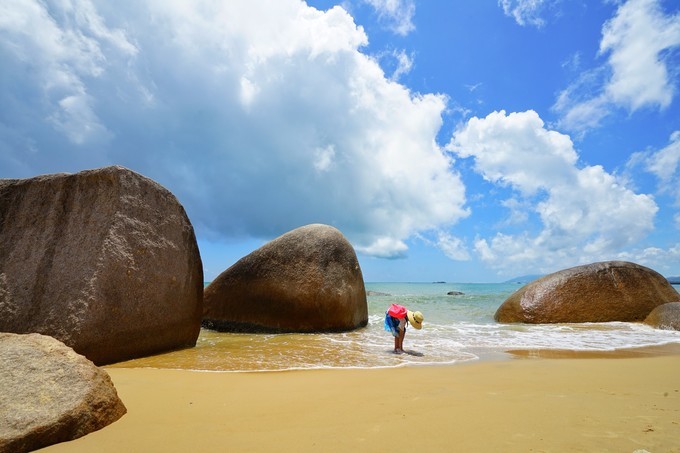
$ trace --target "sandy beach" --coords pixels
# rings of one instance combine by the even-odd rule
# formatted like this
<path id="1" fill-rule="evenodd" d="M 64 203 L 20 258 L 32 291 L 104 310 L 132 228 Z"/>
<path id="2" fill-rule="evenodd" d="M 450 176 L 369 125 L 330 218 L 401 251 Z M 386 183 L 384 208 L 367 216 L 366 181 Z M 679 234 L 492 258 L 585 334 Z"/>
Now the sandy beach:
<path id="1" fill-rule="evenodd" d="M 246 373 L 202 372 L 175 370 L 107 368 L 129 412 L 122 419 L 104 429 L 71 442 L 55 445 L 42 450 L 50 452 L 109 452 L 314 451 L 391 451 L 396 448 L 416 451 L 533 452 L 609 451 L 614 452 L 680 452 L 680 356 L 676 346 L 662 354 L 626 353 L 611 357 L 493 359 L 453 366 L 417 366 L 388 369 L 323 370 Z M 528 352 L 514 354 L 518 357 L 535 357 Z"/>

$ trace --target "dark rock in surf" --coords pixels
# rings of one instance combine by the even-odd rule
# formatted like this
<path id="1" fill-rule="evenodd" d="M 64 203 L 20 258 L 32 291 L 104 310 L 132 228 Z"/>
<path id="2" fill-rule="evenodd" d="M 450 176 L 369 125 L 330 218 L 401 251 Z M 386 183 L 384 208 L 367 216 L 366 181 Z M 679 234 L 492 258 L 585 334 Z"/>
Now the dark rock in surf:
<path id="1" fill-rule="evenodd" d="M 680 302 L 673 302 L 657 306 L 644 320 L 645 323 L 655 328 L 667 330 L 680 330 Z"/>
<path id="2" fill-rule="evenodd" d="M 23 180 L 0 180 L 0 331 L 19 333 L 40 333 L 53 336 L 97 364 L 104 364 L 194 345 L 200 329 L 203 285 L 202 265 L 193 229 L 182 206 L 172 194 L 154 181 L 122 167 L 107 167 L 74 174 L 45 175 Z"/>
<path id="3" fill-rule="evenodd" d="M 337 229 L 326 225 L 314 224 L 296 229 L 277 238 L 243 258 L 221 274 L 205 289 L 203 326 L 223 331 L 270 332 L 307 332 L 346 331 L 367 325 L 368 317 L 366 294 L 361 270 L 355 252 L 351 245 Z"/>
<path id="4" fill-rule="evenodd" d="M 72 440 L 102 428 L 116 421 L 126 413 L 126 409 L 120 399 L 107 373 L 54 338 L 37 334 L 23 335 L 0 333 L 0 443 L 0 452 L 28 452 L 57 443 Z"/>
<path id="5" fill-rule="evenodd" d="M 448 295 L 455 296 L 460 295 L 464 295 L 464 293 L 459 291 L 450 291 L 446 294 Z"/>
<path id="6" fill-rule="evenodd" d="M 614 261 L 607 261 L 566 269 L 543 277 L 524 286 L 505 300 L 495 313 L 495 318 L 497 322 L 552 323 L 606 322 L 613 321 L 642 321 L 657 306 L 680 299 L 679 295 L 664 277 L 651 269 L 630 262 Z"/>

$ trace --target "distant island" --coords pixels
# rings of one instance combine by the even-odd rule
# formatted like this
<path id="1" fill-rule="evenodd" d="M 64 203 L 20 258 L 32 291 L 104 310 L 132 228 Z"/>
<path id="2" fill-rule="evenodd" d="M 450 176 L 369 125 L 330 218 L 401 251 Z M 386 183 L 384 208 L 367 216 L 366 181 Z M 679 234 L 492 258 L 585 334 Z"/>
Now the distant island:
<path id="1" fill-rule="evenodd" d="M 680 285 L 680 276 L 675 276 L 677 277 L 667 277 L 668 282 L 674 285 Z"/>
<path id="2" fill-rule="evenodd" d="M 503 282 L 504 283 L 509 284 L 514 283 L 521 284 L 525 284 L 542 277 L 545 275 L 539 274 L 530 274 L 528 275 L 518 276 Z"/>

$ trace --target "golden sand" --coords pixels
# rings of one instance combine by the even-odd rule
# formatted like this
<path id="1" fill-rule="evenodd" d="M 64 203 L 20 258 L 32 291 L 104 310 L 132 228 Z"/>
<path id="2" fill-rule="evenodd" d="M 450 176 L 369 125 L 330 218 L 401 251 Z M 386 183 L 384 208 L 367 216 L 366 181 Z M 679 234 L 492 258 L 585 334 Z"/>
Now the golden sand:
<path id="1" fill-rule="evenodd" d="M 45 452 L 115 452 L 314 451 L 381 451 L 550 452 L 680 452 L 680 355 L 656 355 L 637 357 L 482 361 L 465 365 L 362 370 L 329 370 L 249 373 L 229 373 L 107 368 L 129 413 L 110 426 L 77 440 L 48 447 Z"/>

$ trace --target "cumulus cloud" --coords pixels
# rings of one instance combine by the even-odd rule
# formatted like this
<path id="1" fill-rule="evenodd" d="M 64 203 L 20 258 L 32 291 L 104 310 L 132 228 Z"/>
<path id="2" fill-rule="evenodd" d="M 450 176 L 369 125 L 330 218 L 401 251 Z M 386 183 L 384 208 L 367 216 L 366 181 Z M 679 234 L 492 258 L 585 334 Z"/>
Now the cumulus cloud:
<path id="1" fill-rule="evenodd" d="M 523 224 L 529 220 L 528 205 L 529 205 L 526 201 L 515 198 L 509 198 L 501 201 L 501 205 L 509 210 L 510 212 L 509 216 L 504 220 L 503 224 L 507 226 L 508 225 Z"/>
<path id="2" fill-rule="evenodd" d="M 499 269 L 510 270 L 517 266 L 546 271 L 570 262 L 574 264 L 605 259 L 636 242 L 652 230 L 654 217 L 658 208 L 650 196 L 633 192 L 599 166 L 579 166 L 577 153 L 570 138 L 553 130 L 548 130 L 536 112 L 530 111 L 508 114 L 502 111 L 490 113 L 486 118 L 473 118 L 453 134 L 449 149 L 462 158 L 473 158 L 475 170 L 492 184 L 505 187 L 522 197 L 525 202 L 533 201 L 532 213 L 540 218 L 542 229 L 536 235 L 527 231 L 511 234 L 500 232 L 492 238 L 476 238 L 475 248 L 482 260 Z M 522 204 L 512 198 L 505 204 L 514 210 Z M 513 218 L 522 218 L 514 211 Z"/>
<path id="3" fill-rule="evenodd" d="M 670 105 L 675 89 L 671 83 L 666 65 L 661 53 L 680 45 L 680 15 L 665 16 L 657 0 L 630 0 L 619 8 L 614 18 L 604 25 L 602 39 L 600 45 L 600 53 L 609 55 L 608 62 L 612 71 L 612 75 L 605 89 L 609 98 L 618 105 L 622 105 L 633 111 L 645 105 L 664 107 Z"/>
<path id="4" fill-rule="evenodd" d="M 439 231 L 437 235 L 437 247 L 449 258 L 456 261 L 467 261 L 471 259 L 470 255 L 464 243 L 461 239 L 443 231 Z"/>
<path id="5" fill-rule="evenodd" d="M 669 70 L 668 52 L 680 45 L 680 14 L 665 15 L 658 0 L 629 0 L 618 8 L 613 18 L 603 25 L 599 54 L 608 56 L 606 64 L 587 72 L 560 94 L 554 107 L 562 116 L 561 126 L 572 131 L 582 131 L 598 126 L 602 119 L 611 113 L 612 109 L 620 107 L 632 112 L 644 107 L 666 108 L 670 104 L 677 90 L 671 76 L 676 69 Z"/>
<path id="6" fill-rule="evenodd" d="M 671 135 L 669 144 L 661 150 L 651 153 L 645 160 L 646 169 L 657 177 L 659 181 L 659 189 L 661 193 L 668 193 L 673 196 L 677 205 L 680 205 L 680 131 L 676 131 Z"/>
<path id="7" fill-rule="evenodd" d="M 504 13 L 508 16 L 514 18 L 517 23 L 522 26 L 532 25 L 540 28 L 545 25 L 545 20 L 540 16 L 546 4 L 546 0 L 499 0 L 498 3 L 503 9 Z"/>
<path id="8" fill-rule="evenodd" d="M 658 183 L 657 192 L 660 195 L 666 195 L 672 198 L 675 209 L 680 208 L 680 131 L 676 131 L 671 134 L 668 145 L 659 150 L 649 150 L 642 152 L 634 153 L 630 158 L 627 164 L 627 170 L 630 171 L 640 168 L 649 173 L 654 175 Z M 676 212 L 672 220 L 674 227 L 680 230 L 680 212 Z"/>
<path id="9" fill-rule="evenodd" d="M 88 83 L 102 75 L 112 59 L 119 58 L 127 60 L 135 55 L 137 50 L 120 29 L 109 29 L 103 25 L 102 20 L 88 1 L 76 1 L 63 5 L 63 10 L 57 12 L 60 17 L 53 17 L 41 2 L 33 0 L 9 0 L 0 4 L 0 44 L 4 62 L 8 65 L 3 72 L 7 73 L 6 85 L 20 89 L 27 81 L 23 80 L 26 75 L 37 89 L 30 96 L 31 101 L 50 104 L 43 118 L 75 144 L 81 144 L 94 137 L 108 138 L 108 131 L 94 111 L 94 100 L 89 92 Z M 12 102 L 3 94 L 3 101 Z M 21 73 L 14 71 L 24 69 Z"/>
<path id="10" fill-rule="evenodd" d="M 439 94 L 416 94 L 385 75 L 376 61 L 362 53 L 368 37 L 342 7 L 319 11 L 298 0 L 160 1 L 109 3 L 14 0 L 0 3 L 0 149 L 0 165 L 4 177 L 24 177 L 43 172 L 72 171 L 114 163 L 121 164 L 154 178 L 173 191 L 185 206 L 199 234 L 212 240 L 245 236 L 268 239 L 298 226 L 316 221 L 340 228 L 361 252 L 382 257 L 404 256 L 409 236 L 451 224 L 466 215 L 464 186 L 436 141 L 447 99 Z M 397 2 L 408 9 L 411 2 Z"/>
<path id="11" fill-rule="evenodd" d="M 388 26 L 393 32 L 399 35 L 406 36 L 415 29 L 413 22 L 413 18 L 415 14 L 415 4 L 414 0 L 363 0 L 375 9 L 379 16 Z"/>
<path id="12" fill-rule="evenodd" d="M 677 263 L 680 262 L 680 242 L 668 248 L 649 247 L 642 249 L 629 252 L 622 252 L 615 257 L 619 260 L 632 261 L 650 267 L 667 276 L 676 276 L 677 274 L 669 274 L 677 271 Z"/>

